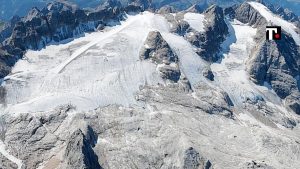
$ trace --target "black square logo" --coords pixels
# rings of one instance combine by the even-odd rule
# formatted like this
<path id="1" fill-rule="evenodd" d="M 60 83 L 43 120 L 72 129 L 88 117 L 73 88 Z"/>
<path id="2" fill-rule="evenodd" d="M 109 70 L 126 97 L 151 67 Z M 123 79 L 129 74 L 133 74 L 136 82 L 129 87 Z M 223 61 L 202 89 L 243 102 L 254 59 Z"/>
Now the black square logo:
<path id="1" fill-rule="evenodd" d="M 269 40 L 281 40 L 281 27 L 279 26 L 267 26 L 266 29 L 266 39 Z"/>

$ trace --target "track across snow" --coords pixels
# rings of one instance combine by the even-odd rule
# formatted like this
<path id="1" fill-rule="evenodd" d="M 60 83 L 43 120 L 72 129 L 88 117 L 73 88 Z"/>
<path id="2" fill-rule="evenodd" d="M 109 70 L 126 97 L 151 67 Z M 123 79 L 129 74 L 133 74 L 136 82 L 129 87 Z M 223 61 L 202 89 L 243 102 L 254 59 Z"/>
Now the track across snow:
<path id="1" fill-rule="evenodd" d="M 76 39 L 68 44 L 53 45 L 39 51 L 27 51 L 25 59 L 18 61 L 12 71 L 12 74 L 6 78 L 5 86 L 7 90 L 7 96 L 6 100 L 7 104 L 6 112 L 15 113 L 20 113 L 44 111 L 50 110 L 60 105 L 69 104 L 75 105 L 78 111 L 83 111 L 92 110 L 100 106 L 105 106 L 111 104 L 120 104 L 126 106 L 137 104 L 135 98 L 135 94 L 139 89 L 139 87 L 146 84 L 150 85 L 165 84 L 156 70 L 156 65 L 148 61 L 141 61 L 139 57 L 139 52 L 149 32 L 153 30 L 158 30 L 162 32 L 169 32 L 169 25 L 166 20 L 162 16 L 147 12 L 133 16 L 129 15 L 127 20 L 120 25 L 109 28 L 105 31 L 88 34 L 84 37 Z"/>
<path id="2" fill-rule="evenodd" d="M 79 49 L 76 50 L 67 60 L 62 63 L 55 69 L 54 68 L 54 73 L 61 73 L 66 66 L 70 64 L 70 63 L 92 47 L 99 43 L 105 39 L 111 37 L 111 36 L 116 34 L 123 30 L 132 23 L 138 21 L 136 20 L 141 18 L 135 17 L 129 17 L 129 19 L 128 19 L 119 26 L 116 27 L 118 28 L 113 29 L 102 36 L 96 37 L 98 38 L 94 40 Z"/>

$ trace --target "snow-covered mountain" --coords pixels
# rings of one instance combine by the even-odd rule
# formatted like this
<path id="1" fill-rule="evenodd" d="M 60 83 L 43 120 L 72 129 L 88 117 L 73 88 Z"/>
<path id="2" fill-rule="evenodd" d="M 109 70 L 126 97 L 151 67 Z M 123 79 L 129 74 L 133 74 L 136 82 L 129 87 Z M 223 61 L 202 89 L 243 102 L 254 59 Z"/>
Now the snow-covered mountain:
<path id="1" fill-rule="evenodd" d="M 209 5 L 216 4 L 223 7 L 227 7 L 236 4 L 240 4 L 245 0 L 187 0 L 149 0 L 151 1 L 145 0 L 118 0 L 124 5 L 134 2 L 142 3 L 146 3 L 150 2 L 152 5 L 152 7 L 159 8 L 166 5 L 169 5 L 182 10 L 190 7 L 195 4 L 205 4 Z M 24 0 L 20 1 L 12 0 L 0 0 L 0 19 L 8 20 L 16 15 L 22 16 L 26 15 L 31 8 L 36 7 L 41 8 L 52 0 Z M 286 8 L 292 11 L 298 15 L 300 15 L 299 9 L 300 7 L 300 2 L 296 0 L 295 1 L 287 0 L 264 0 L 263 2 L 270 4 L 272 4 L 277 7 L 281 7 Z M 82 8 L 94 8 L 108 0 L 66 0 L 69 2 L 76 4 Z M 64 0 L 56 0 L 59 1 L 66 1 Z"/>
<path id="2" fill-rule="evenodd" d="M 24 18 L 14 18 L 2 33 L 3 42 L 0 48 L 0 75 L 1 79 L 0 96 L 0 168 L 46 168 L 160 168 L 207 169 L 218 168 L 293 169 L 300 166 L 300 48 L 299 28 L 296 22 L 286 18 L 274 8 L 270 9 L 258 2 L 246 2 L 226 8 L 213 5 L 204 10 L 195 5 L 185 10 L 177 11 L 170 7 L 163 7 L 156 11 L 150 10 L 142 3 L 134 3 L 126 7 L 114 0 L 94 9 L 84 10 L 65 2 L 52 2 L 42 9 L 34 8 Z M 266 41 L 265 36 L 265 28 L 268 24 L 282 26 L 282 41 Z"/>

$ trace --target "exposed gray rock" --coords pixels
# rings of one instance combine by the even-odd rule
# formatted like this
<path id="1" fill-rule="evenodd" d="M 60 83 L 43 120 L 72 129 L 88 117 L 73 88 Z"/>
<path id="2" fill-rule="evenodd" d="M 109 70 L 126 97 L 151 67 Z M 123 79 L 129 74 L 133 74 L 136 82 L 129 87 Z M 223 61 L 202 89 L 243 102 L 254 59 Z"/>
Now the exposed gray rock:
<path id="1" fill-rule="evenodd" d="M 269 9 L 274 13 L 280 16 L 284 19 L 291 22 L 299 22 L 299 17 L 294 13 L 288 9 L 286 8 L 284 8 L 280 6 L 275 6 L 271 4 L 267 4 L 268 9 Z"/>
<path id="2" fill-rule="evenodd" d="M 4 78 L 11 70 L 11 67 L 16 60 L 13 56 L 8 53 L 4 50 L 3 51 L 0 47 L 0 79 Z"/>
<path id="3" fill-rule="evenodd" d="M 70 169 L 79 168 L 95 169 L 99 169 L 103 168 L 99 165 L 97 156 L 94 152 L 92 148 L 91 142 L 86 137 L 80 129 L 79 129 L 72 133 L 71 135 L 67 144 L 67 145 L 64 156 L 67 166 L 66 168 Z M 91 133 L 89 133 L 89 136 L 91 136 Z"/>
<path id="4" fill-rule="evenodd" d="M 286 102 L 287 106 L 291 108 L 293 111 L 299 115 L 300 115 L 300 94 L 299 92 L 295 92 L 293 93 L 286 98 Z"/>
<path id="5" fill-rule="evenodd" d="M 214 81 L 214 75 L 210 68 L 205 68 L 207 69 L 204 69 L 202 73 L 203 73 L 203 76 L 212 81 Z"/>
<path id="6" fill-rule="evenodd" d="M 160 66 L 159 70 L 161 74 L 161 77 L 164 79 L 168 79 L 174 82 L 178 82 L 180 78 L 181 74 L 180 69 L 179 70 L 178 66 L 175 66 L 165 65 L 161 67 Z"/>
<path id="7" fill-rule="evenodd" d="M 171 6 L 167 6 L 169 5 L 165 6 L 159 9 L 158 12 L 160 14 L 165 14 L 176 13 L 177 12 L 175 8 Z"/>
<path id="8" fill-rule="evenodd" d="M 213 5 L 204 12 L 205 17 L 206 21 L 204 24 L 205 24 L 205 31 L 200 33 L 201 32 L 197 32 L 192 35 L 193 36 L 187 35 L 186 37 L 188 41 L 198 48 L 197 54 L 202 58 L 207 61 L 211 62 L 215 62 L 221 58 L 217 55 L 220 50 L 220 46 L 221 44 L 225 39 L 228 33 L 228 27 L 224 19 L 223 9 L 215 5 Z"/>
<path id="9" fill-rule="evenodd" d="M 19 167 L 14 163 L 10 161 L 10 160 L 5 157 L 0 153 L 0 169 L 16 169 Z"/>
<path id="10" fill-rule="evenodd" d="M 176 62 L 178 61 L 178 57 L 174 54 L 172 50 L 168 44 L 163 38 L 160 33 L 161 32 L 156 31 L 153 31 L 149 32 L 148 36 L 144 44 L 144 47 L 141 49 L 140 54 L 140 58 L 143 60 L 152 59 L 150 60 L 157 64 L 167 63 Z"/>
<path id="11" fill-rule="evenodd" d="M 88 112 L 66 112 L 70 106 L 50 112 L 37 113 L 33 115 L 18 115 L 10 118 L 9 131 L 5 142 L 9 149 L 11 154 L 23 161 L 24 168 L 36 168 L 40 165 L 62 169 L 67 168 L 94 168 L 86 165 L 100 164 L 103 168 L 123 169 L 125 165 L 129 168 L 211 168 L 219 166 L 224 166 L 232 168 L 241 168 L 264 166 L 276 160 L 286 159 L 295 160 L 291 162 L 284 161 L 278 164 L 276 168 L 283 168 L 288 164 L 293 167 L 297 164 L 297 160 L 289 157 L 299 157 L 297 137 L 286 132 L 284 138 L 280 135 L 275 134 L 265 130 L 266 126 L 262 127 L 250 125 L 247 121 L 228 119 L 221 116 L 213 116 L 205 113 L 199 106 L 204 106 L 203 102 L 198 104 L 198 100 L 189 93 L 180 92 L 174 88 L 160 86 L 162 87 L 144 89 L 146 101 L 150 110 L 140 107 L 124 107 L 116 105 L 111 105 Z M 27 130 L 35 128 L 33 124 L 43 124 L 43 128 L 47 129 L 45 138 L 30 144 L 24 139 L 27 134 Z M 194 89 L 197 97 L 210 102 L 208 95 L 213 99 L 218 98 L 215 91 L 204 87 L 202 90 Z M 259 162 L 244 164 L 245 160 L 249 161 L 259 153 L 270 154 L 264 158 L 268 162 Z M 49 134 L 54 135 L 59 140 L 52 149 L 45 150 L 45 145 L 51 145 L 48 139 L 52 140 Z M 41 133 L 38 129 L 31 137 L 37 137 Z M 228 152 L 238 155 L 232 156 L 223 156 Z M 36 122 L 27 123 L 30 118 Z M 87 161 L 83 160 L 90 157 Z M 187 145 L 192 147 L 188 149 Z"/>
<path id="12" fill-rule="evenodd" d="M 212 114 L 224 116 L 228 118 L 233 118 L 233 114 L 231 109 L 232 103 L 228 99 L 225 92 L 219 91 L 214 91 L 208 86 L 204 84 L 201 84 L 193 89 L 194 94 L 194 98 L 190 98 L 186 92 L 176 87 L 172 88 L 171 86 L 163 87 L 144 87 L 138 94 L 136 98 L 139 101 L 155 103 L 160 103 L 166 105 L 178 105 L 186 107 L 192 109 L 200 110 L 209 114 Z"/>
<path id="13" fill-rule="evenodd" d="M 239 7 L 235 10 L 235 17 L 239 20 L 244 23 L 248 23 L 253 26 L 257 27 L 257 34 L 255 39 L 258 45 L 253 52 L 248 62 L 248 71 L 252 80 L 256 83 L 263 86 L 266 82 L 270 84 L 278 96 L 282 99 L 284 99 L 290 96 L 287 102 L 287 106 L 297 113 L 299 112 L 298 108 L 299 102 L 297 98 L 291 101 L 292 95 L 296 96 L 299 92 L 299 88 L 295 77 L 299 76 L 300 72 L 300 52 L 298 47 L 294 40 L 287 32 L 283 31 L 282 34 L 282 39 L 279 41 L 267 41 L 265 38 L 265 26 L 268 24 L 264 17 L 261 16 L 260 13 L 253 8 L 246 2 Z"/>
<path id="14" fill-rule="evenodd" d="M 163 79 L 167 79 L 173 82 L 178 82 L 180 78 L 181 74 L 178 64 L 177 65 L 178 60 L 178 56 L 173 52 L 171 48 L 161 35 L 160 32 L 155 31 L 149 32 L 148 36 L 140 52 L 140 57 L 143 61 L 148 59 L 157 64 L 160 64 L 158 69 L 160 72 L 161 76 Z M 172 65 L 170 64 L 173 63 Z"/>
<path id="15" fill-rule="evenodd" d="M 11 36 L 13 29 L 14 28 L 16 23 L 20 21 L 22 19 L 18 16 L 14 16 L 10 21 L 11 22 L 3 23 L 5 24 L 1 26 L 0 29 L 0 44 L 3 43 L 5 43 L 4 40 Z"/>
<path id="16" fill-rule="evenodd" d="M 197 151 L 192 147 L 189 147 L 185 152 L 184 158 L 184 162 L 183 169 L 210 169 L 212 166 L 211 162 L 209 160 L 205 160 L 204 157 L 200 156 L 199 152 Z"/>
<path id="17" fill-rule="evenodd" d="M 225 16 L 229 16 L 230 19 L 234 19 L 235 17 L 237 8 L 241 7 L 240 6 L 236 4 L 237 5 L 234 5 L 230 7 L 225 8 L 224 10 L 224 14 Z"/>
<path id="18" fill-rule="evenodd" d="M 209 6 L 207 3 L 207 1 L 203 1 L 205 2 L 201 4 L 196 4 L 191 6 L 191 7 L 186 10 L 187 12 L 200 13 L 204 12 Z"/>
<path id="19" fill-rule="evenodd" d="M 253 53 L 248 63 L 248 70 L 253 81 L 263 86 L 265 82 L 269 83 L 280 98 L 284 99 L 290 96 L 288 99 L 287 105 L 293 109 L 298 115 L 299 111 L 298 107 L 299 101 L 296 97 L 292 97 L 291 95 L 297 96 L 299 92 L 299 88 L 295 77 L 299 76 L 300 72 L 300 53 L 298 48 L 292 37 L 291 37 L 284 31 L 282 35 L 282 40 L 278 41 L 266 41 L 263 36 L 258 41 L 259 45 Z M 293 98 L 293 101 L 290 100 Z"/>
<path id="20" fill-rule="evenodd" d="M 235 18 L 243 23 L 248 23 L 256 27 L 257 26 L 266 24 L 267 22 L 265 18 L 249 4 L 246 2 L 245 2 L 237 8 L 234 13 L 230 15 L 234 15 Z"/>
<path id="21" fill-rule="evenodd" d="M 9 144 L 10 153 L 16 157 L 21 158 L 24 162 L 24 169 L 36 168 L 42 163 L 52 156 L 51 152 L 55 149 L 62 146 L 64 139 L 55 134 L 56 131 L 60 126 L 66 117 L 66 109 L 62 107 L 63 108 L 58 109 L 53 112 L 49 112 L 50 116 L 44 115 L 36 117 L 28 114 L 20 114 L 17 118 L 11 117 L 7 119 L 7 130 L 5 134 L 5 143 Z"/>
<path id="22" fill-rule="evenodd" d="M 247 169 L 274 169 L 274 168 L 264 163 L 264 162 L 265 161 L 261 162 L 251 161 L 253 162 L 249 162 L 247 165 Z"/>
<path id="23" fill-rule="evenodd" d="M 183 20 L 176 20 L 176 21 L 172 23 L 171 33 L 172 32 L 173 32 L 179 35 L 183 36 L 189 32 L 191 31 L 190 25 L 188 24 L 189 23 Z"/>

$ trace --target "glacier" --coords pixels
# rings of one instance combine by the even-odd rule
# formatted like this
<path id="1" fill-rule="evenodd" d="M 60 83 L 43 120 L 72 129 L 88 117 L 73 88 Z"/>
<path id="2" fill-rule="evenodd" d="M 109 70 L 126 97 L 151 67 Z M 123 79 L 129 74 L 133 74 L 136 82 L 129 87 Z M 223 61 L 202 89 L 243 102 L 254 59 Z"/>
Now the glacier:
<path id="1" fill-rule="evenodd" d="M 204 61 L 197 53 L 198 49 L 189 42 L 186 36 L 193 32 L 187 32 L 185 37 L 172 32 L 173 23 L 168 22 L 165 15 L 148 12 L 142 12 L 135 15 L 126 15 L 126 19 L 116 26 L 107 26 L 102 30 L 86 34 L 67 43 L 49 45 L 37 51 L 29 50 L 16 64 L 9 75 L 5 77 L 2 86 L 6 91 L 5 103 L 1 108 L 1 115 L 8 118 L 8 126 L 4 141 L 0 141 L 0 153 L 21 168 L 25 165 L 32 168 L 66 168 L 74 157 L 78 162 L 83 158 L 80 154 L 89 152 L 89 157 L 98 158 L 102 168 L 188 168 L 189 162 L 226 169 L 254 167 L 261 166 L 267 168 L 295 168 L 300 165 L 299 124 L 288 128 L 283 123 L 299 123 L 299 117 L 286 108 L 283 102 L 268 85 L 260 86 L 252 82 L 246 69 L 251 51 L 256 48 L 255 38 L 258 29 L 235 19 L 225 18 L 230 33 L 221 45 L 220 58 L 217 62 Z M 177 83 L 168 81 L 162 78 L 159 69 L 168 63 L 156 64 L 147 59 L 142 60 L 139 53 L 141 48 L 149 48 L 145 41 L 151 31 L 158 31 L 178 58 L 178 62 L 169 63 L 170 68 L 178 66 L 182 75 L 192 86 L 188 91 L 180 90 Z M 205 32 L 206 20 L 203 14 L 186 12 L 181 19 L 188 23 L 195 33 Z M 249 2 L 256 9 L 260 9 L 262 15 L 273 22 L 277 17 L 272 14 L 259 3 Z M 209 67 L 214 75 L 214 81 L 204 77 L 203 70 Z M 291 24 L 280 20 L 281 26 L 287 31 L 294 28 Z M 297 32 L 291 32 L 292 37 L 297 41 Z M 227 103 L 231 100 L 233 105 Z"/>

